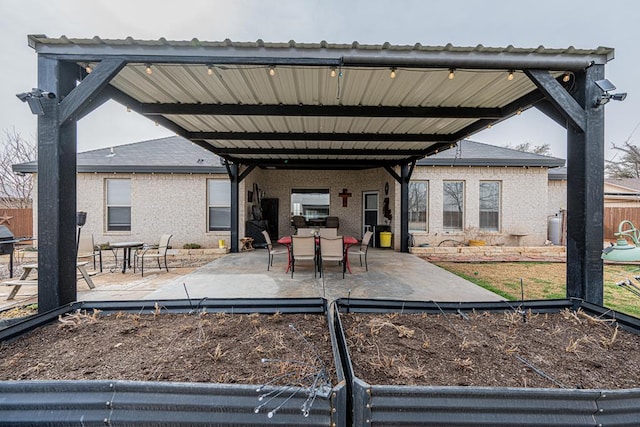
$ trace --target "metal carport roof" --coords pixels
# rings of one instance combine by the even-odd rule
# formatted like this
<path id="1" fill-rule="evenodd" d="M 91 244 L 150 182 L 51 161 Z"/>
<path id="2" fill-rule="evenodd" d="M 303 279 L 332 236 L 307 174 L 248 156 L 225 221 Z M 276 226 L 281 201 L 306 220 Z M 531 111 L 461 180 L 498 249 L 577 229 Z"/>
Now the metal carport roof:
<path id="1" fill-rule="evenodd" d="M 267 43 L 260 41 L 244 43 L 227 40 L 221 42 L 126 39 L 122 40 L 53 38 L 31 35 L 28 42 L 41 55 L 51 55 L 77 63 L 79 81 L 88 78 L 87 71 L 105 71 L 105 60 L 111 60 L 110 79 L 103 94 L 233 162 L 264 167 L 291 168 L 362 168 L 401 165 L 453 146 L 456 142 L 533 106 L 546 107 L 545 95 L 523 70 L 544 69 L 564 87 L 570 89 L 574 82 L 573 72 L 595 64 L 604 64 L 613 57 L 613 48 L 599 48 L 591 50 L 535 48 L 531 49 L 477 47 L 376 45 L 315 43 Z"/>

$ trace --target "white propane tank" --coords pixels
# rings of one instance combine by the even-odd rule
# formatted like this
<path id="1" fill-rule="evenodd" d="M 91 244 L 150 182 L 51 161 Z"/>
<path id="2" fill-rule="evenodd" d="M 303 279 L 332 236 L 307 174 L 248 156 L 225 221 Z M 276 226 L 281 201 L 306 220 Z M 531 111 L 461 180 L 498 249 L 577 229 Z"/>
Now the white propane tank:
<path id="1" fill-rule="evenodd" d="M 548 240 L 552 242 L 555 245 L 560 245 L 561 241 L 562 227 L 562 219 L 556 212 L 556 215 L 549 217 L 548 222 Z"/>

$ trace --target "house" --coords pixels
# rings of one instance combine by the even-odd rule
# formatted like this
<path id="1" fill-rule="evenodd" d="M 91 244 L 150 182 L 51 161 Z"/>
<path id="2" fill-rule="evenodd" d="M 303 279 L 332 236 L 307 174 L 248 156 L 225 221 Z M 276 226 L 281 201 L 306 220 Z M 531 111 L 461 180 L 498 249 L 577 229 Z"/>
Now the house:
<path id="1" fill-rule="evenodd" d="M 179 248 L 186 243 L 197 243 L 205 247 L 218 247 L 219 239 L 229 243 L 231 206 L 230 185 L 226 170 L 219 157 L 180 136 L 165 138 L 79 153 L 77 157 L 77 185 L 78 211 L 88 212 L 82 233 L 92 233 L 97 243 L 129 240 L 155 242 L 163 232 L 173 233 L 172 245 Z M 491 243 L 541 245 L 546 240 L 549 205 L 547 169 L 565 164 L 563 160 L 465 140 L 456 147 L 418 161 L 409 184 L 409 204 L 410 230 L 416 245 L 426 243 L 434 245 L 445 239 L 468 240 L 482 233 Z M 241 184 L 239 218 L 241 234 L 253 236 L 259 242 L 261 229 L 253 230 L 260 219 L 266 219 L 273 238 L 294 233 L 292 215 L 303 215 L 309 223 L 321 223 L 328 216 L 338 216 L 340 234 L 361 237 L 366 230 L 388 230 L 398 237 L 399 186 L 383 168 L 345 171 L 272 170 L 255 168 Z M 37 164 L 33 162 L 13 166 L 18 173 L 37 173 Z M 34 227 L 37 227 L 37 212 L 34 212 Z M 395 238 L 394 247 L 399 250 L 399 242 Z"/>

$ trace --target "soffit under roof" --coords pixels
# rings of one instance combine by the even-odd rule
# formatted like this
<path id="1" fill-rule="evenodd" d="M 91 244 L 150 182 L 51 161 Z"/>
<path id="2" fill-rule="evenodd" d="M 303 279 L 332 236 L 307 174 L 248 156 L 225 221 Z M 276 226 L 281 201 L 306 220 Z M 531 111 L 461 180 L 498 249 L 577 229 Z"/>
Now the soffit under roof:
<path id="1" fill-rule="evenodd" d="M 118 40 L 53 38 L 30 36 L 29 41 L 39 54 L 75 62 L 83 78 L 87 63 L 95 70 L 105 58 L 121 59 L 126 62 L 110 82 L 105 92 L 108 96 L 217 154 L 232 161 L 266 167 L 343 168 L 390 166 L 415 160 L 453 146 L 457 142 L 542 101 L 544 97 L 523 71 L 529 69 L 543 69 L 559 80 L 566 73 L 582 69 L 592 63 L 605 63 L 613 57 L 613 49 L 601 48 L 590 50 L 537 48 L 533 49 L 433 46 L 363 45 L 358 44 L 234 42 L 170 41 Z M 395 78 L 390 78 L 391 67 L 397 72 Z M 149 64 L 153 73 L 145 72 Z"/>

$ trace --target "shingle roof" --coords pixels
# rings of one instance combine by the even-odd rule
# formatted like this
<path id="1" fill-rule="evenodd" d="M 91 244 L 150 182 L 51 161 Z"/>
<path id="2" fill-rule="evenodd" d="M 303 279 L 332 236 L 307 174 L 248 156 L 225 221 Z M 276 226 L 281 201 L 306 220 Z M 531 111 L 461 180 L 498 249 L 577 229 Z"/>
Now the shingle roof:
<path id="1" fill-rule="evenodd" d="M 77 160 L 78 172 L 193 173 L 226 173 L 226 168 L 221 165 L 220 157 L 178 135 L 165 138 L 144 141 L 78 153 Z M 536 166 L 552 168 L 565 165 L 563 159 L 523 152 L 511 149 L 468 140 L 464 140 L 459 143 L 457 148 L 450 149 L 420 160 L 417 164 L 423 166 L 443 165 L 448 166 Z M 37 171 L 37 162 L 14 165 L 15 172 L 33 173 Z"/>
<path id="2" fill-rule="evenodd" d="M 144 141 L 78 153 L 77 158 L 77 172 L 126 172 L 149 173 L 153 172 L 162 173 L 226 173 L 226 168 L 222 166 L 218 156 L 182 137 L 174 136 L 164 138 Z M 37 172 L 37 162 L 30 162 L 13 166 L 15 171 L 30 173 Z"/>
<path id="3" fill-rule="evenodd" d="M 524 152 L 508 148 L 467 140 L 463 140 L 458 143 L 457 147 L 440 152 L 432 156 L 423 159 L 417 162 L 418 165 L 435 166 L 450 166 L 454 165 L 463 166 L 510 166 L 555 167 L 562 166 L 566 163 L 564 159 Z"/>

